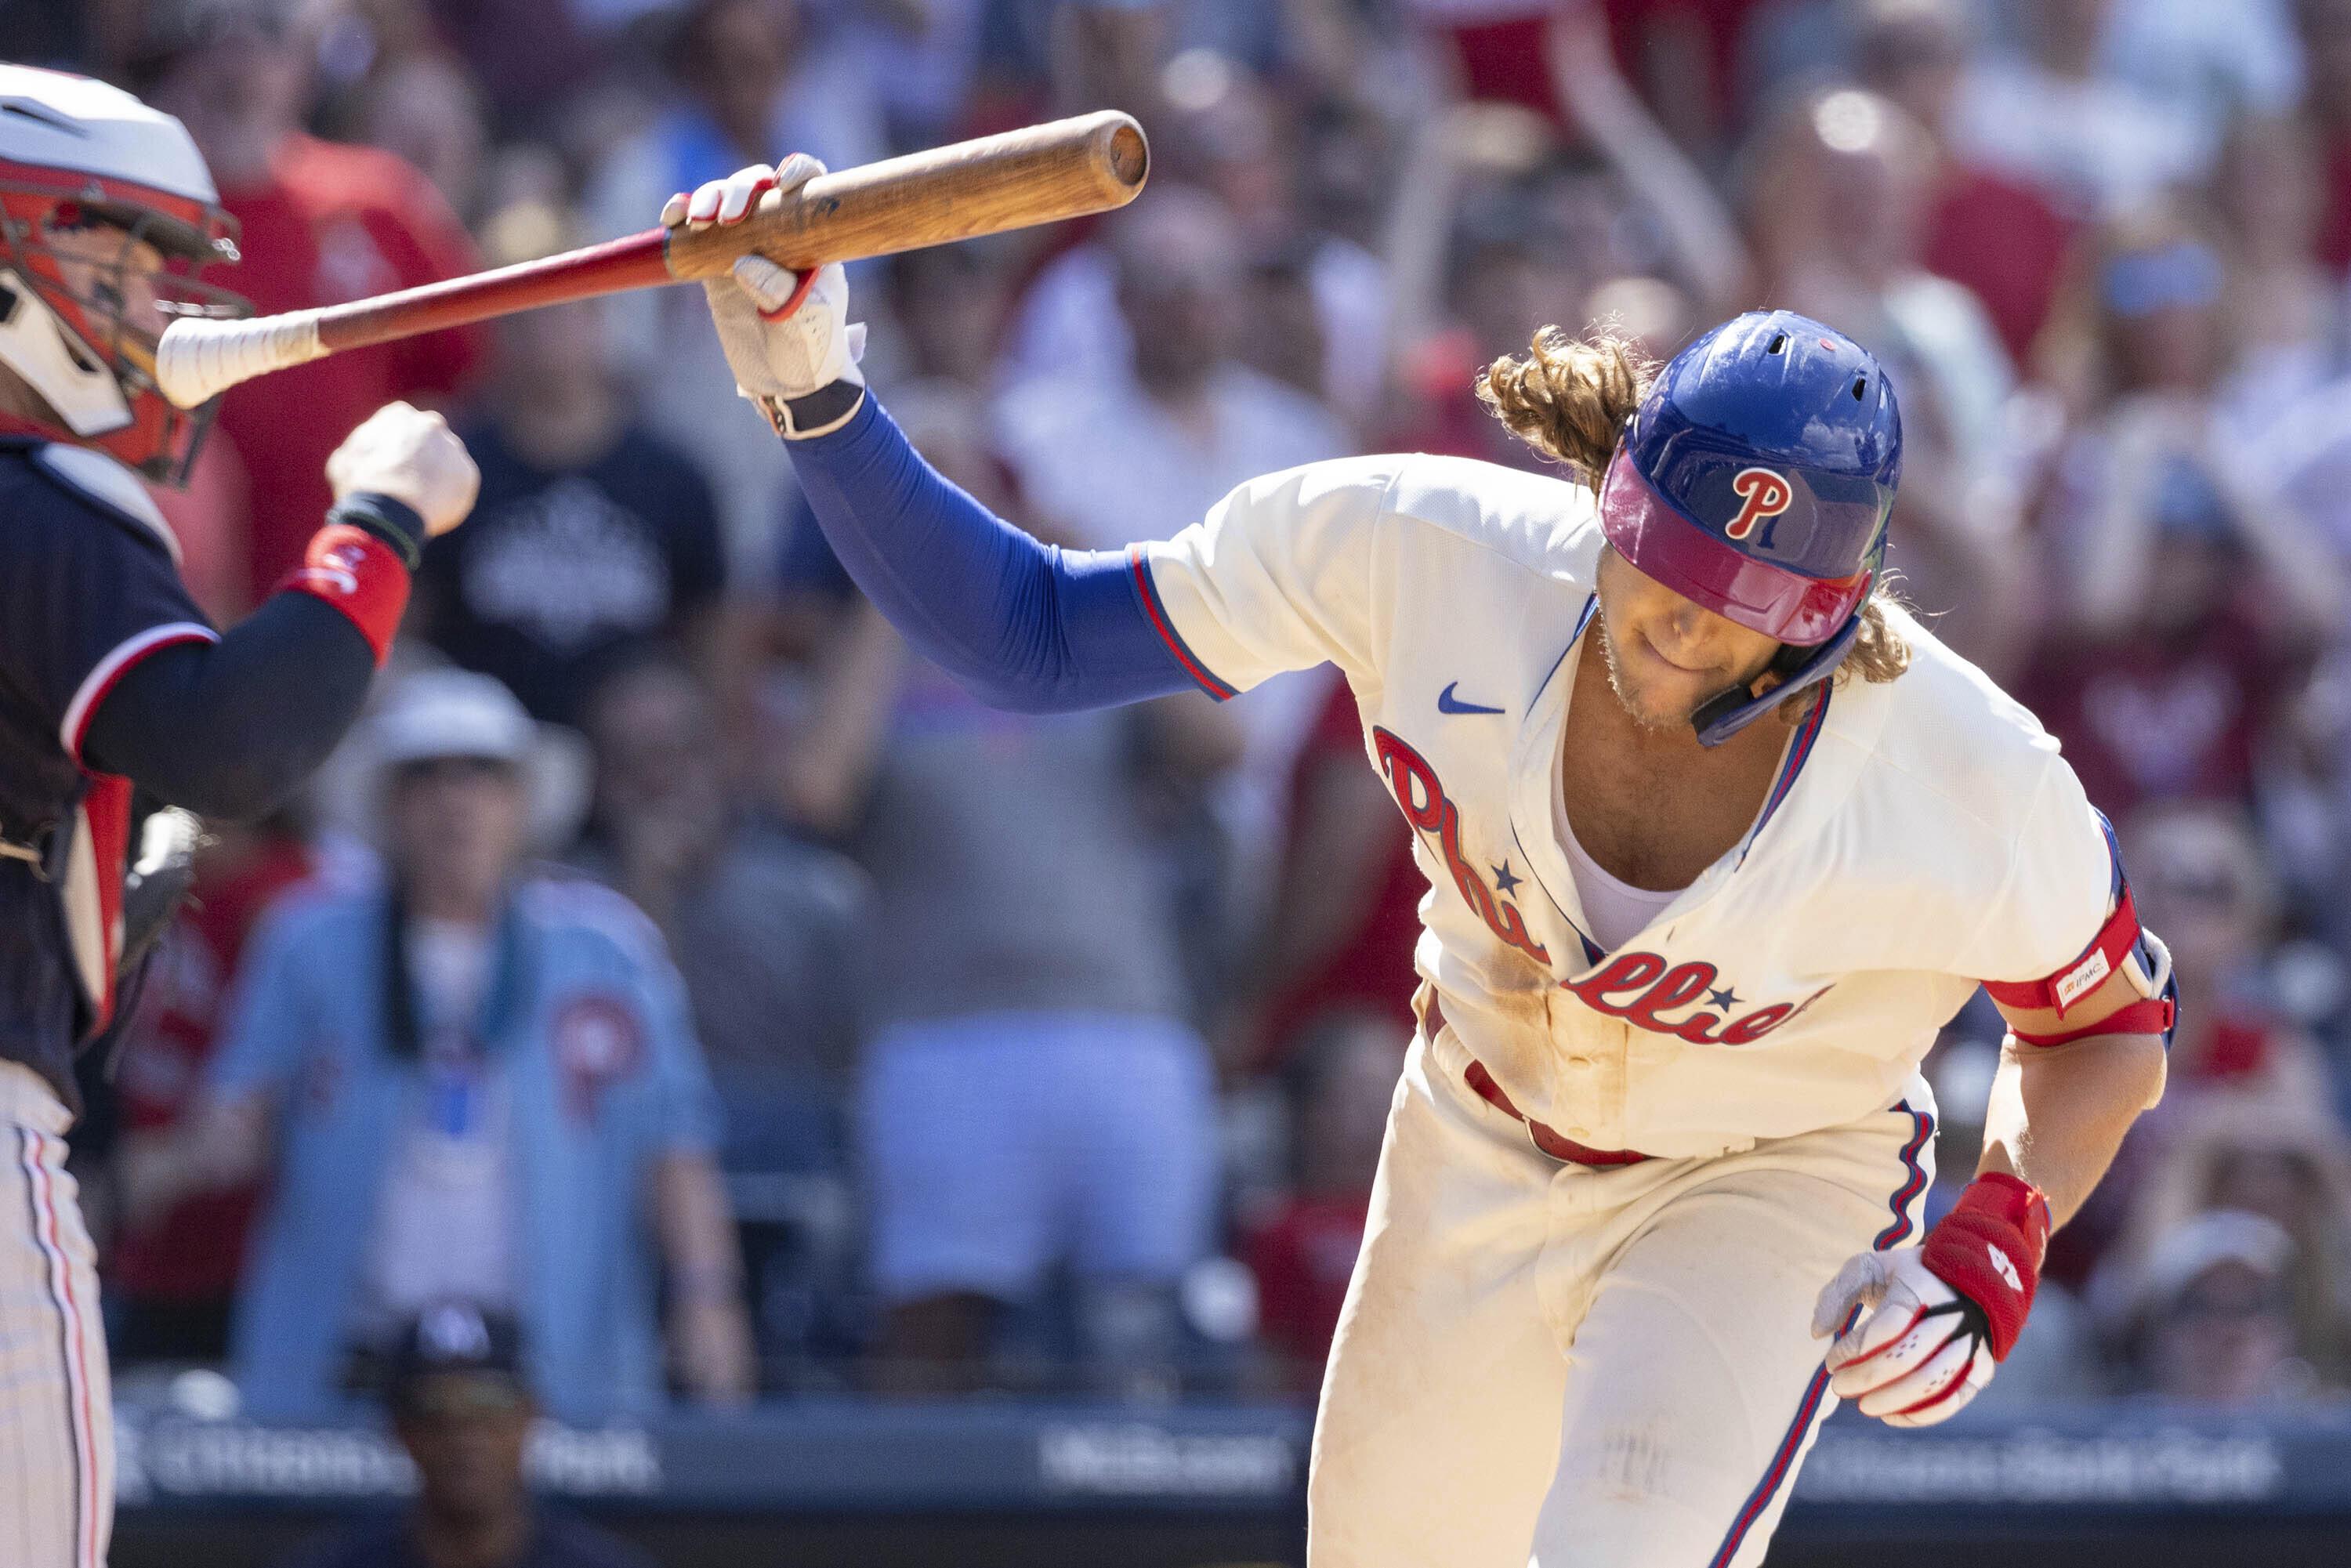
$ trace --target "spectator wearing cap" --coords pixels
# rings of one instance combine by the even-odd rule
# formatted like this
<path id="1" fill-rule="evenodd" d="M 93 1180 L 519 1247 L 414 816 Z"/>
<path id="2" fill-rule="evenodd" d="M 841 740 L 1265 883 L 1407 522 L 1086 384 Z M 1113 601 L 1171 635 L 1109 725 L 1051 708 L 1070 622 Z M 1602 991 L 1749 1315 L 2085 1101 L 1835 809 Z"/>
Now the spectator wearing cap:
<path id="1" fill-rule="evenodd" d="M 2091 1301 L 2110 1322 L 2124 1319 L 2168 1239 L 2195 1219 L 2217 1210 L 2241 1210 L 2279 1228 L 2291 1244 L 2274 1267 L 2283 1279 L 2295 1355 L 2307 1362 L 2321 1383 L 2332 1389 L 2351 1388 L 2351 1141 L 2325 1102 L 2291 1094 L 2250 1093 L 2208 1101 L 2169 1136 L 2133 1185 L 2132 1211 L 2124 1233 L 2091 1282 Z"/>
<path id="2" fill-rule="evenodd" d="M 595 1419 L 653 1406 L 664 1386 L 655 1296 L 664 1285 L 677 1378 L 696 1397 L 731 1399 L 749 1393 L 749 1338 L 731 1220 L 714 1162 L 716 1110 L 677 975 L 644 916 L 607 888 L 525 871 L 526 821 L 555 773 L 539 731 L 510 693 L 487 676 L 446 670 L 420 673 L 395 688 L 364 738 L 385 830 L 381 885 L 290 898 L 255 934 L 200 1113 L 130 1205 L 150 1213 L 181 1194 L 267 1170 L 275 1194 L 239 1291 L 231 1367 L 256 1416 L 323 1415 L 381 1359 L 404 1319 L 453 1295 L 513 1313 L 528 1331 L 532 1389 L 562 1419 Z"/>
<path id="3" fill-rule="evenodd" d="M 527 1440 L 538 1414 L 523 1373 L 517 1325 L 510 1317 L 458 1301 L 434 1304 L 402 1327 L 387 1363 L 383 1396 L 398 1440 L 416 1467 L 416 1500 L 393 1518 L 360 1526 L 294 1559 L 288 1568 L 649 1568 L 648 1560 L 624 1542 L 534 1501 L 524 1472 Z"/>
<path id="4" fill-rule="evenodd" d="M 2288 1233 L 2271 1219 L 2241 1210 L 2222 1209 L 2196 1216 L 2162 1236 L 2135 1283 L 2129 1328 L 2136 1382 L 2143 1391 L 2180 1403 L 2236 1408 L 2280 1403 L 2307 1396 L 2315 1384 L 2311 1366 L 2299 1356 L 2290 1280 L 2296 1248 Z"/>

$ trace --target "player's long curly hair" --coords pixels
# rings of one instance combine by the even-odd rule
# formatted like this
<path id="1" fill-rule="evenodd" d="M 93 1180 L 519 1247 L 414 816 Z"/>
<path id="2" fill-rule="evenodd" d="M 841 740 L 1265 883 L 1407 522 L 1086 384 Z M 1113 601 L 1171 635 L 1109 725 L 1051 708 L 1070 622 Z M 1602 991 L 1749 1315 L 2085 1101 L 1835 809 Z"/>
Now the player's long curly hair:
<path id="1" fill-rule="evenodd" d="M 1660 366 L 1630 339 L 1604 328 L 1577 340 L 1556 327 L 1544 327 L 1533 336 L 1528 354 L 1498 358 L 1478 377 L 1477 395 L 1514 434 L 1597 491 L 1619 440 Z M 1891 682 L 1907 669 L 1912 653 L 1888 617 L 1887 607 L 1898 602 L 1891 573 L 1880 572 L 1864 605 L 1860 634 L 1832 678 L 1841 684 L 1856 674 L 1871 683 Z"/>

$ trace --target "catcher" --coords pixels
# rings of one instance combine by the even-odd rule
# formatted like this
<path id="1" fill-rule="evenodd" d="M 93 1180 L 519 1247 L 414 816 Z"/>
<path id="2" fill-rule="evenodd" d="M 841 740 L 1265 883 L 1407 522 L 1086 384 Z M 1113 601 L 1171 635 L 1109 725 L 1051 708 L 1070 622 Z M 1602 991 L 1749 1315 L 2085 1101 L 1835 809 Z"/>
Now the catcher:
<path id="1" fill-rule="evenodd" d="M 336 502 L 298 570 L 247 618 L 225 633 L 210 625 L 182 584 L 174 540 L 141 482 L 183 479 L 206 419 L 172 408 L 152 382 L 154 346 L 171 311 L 242 312 L 242 302 L 191 275 L 236 254 L 205 165 L 182 125 L 102 82 L 0 64 L 0 1559 L 99 1568 L 113 1516 L 113 1433 L 92 1250 L 65 1166 L 65 1134 L 79 1113 L 75 1056 L 109 1030 L 137 955 L 171 909 L 168 876 L 125 877 L 133 855 L 187 842 L 190 813 L 227 818 L 260 815 L 308 776 L 351 724 L 396 632 L 424 539 L 461 522 L 477 488 L 474 465 L 438 416 L 394 402 L 360 425 L 328 464 Z"/>

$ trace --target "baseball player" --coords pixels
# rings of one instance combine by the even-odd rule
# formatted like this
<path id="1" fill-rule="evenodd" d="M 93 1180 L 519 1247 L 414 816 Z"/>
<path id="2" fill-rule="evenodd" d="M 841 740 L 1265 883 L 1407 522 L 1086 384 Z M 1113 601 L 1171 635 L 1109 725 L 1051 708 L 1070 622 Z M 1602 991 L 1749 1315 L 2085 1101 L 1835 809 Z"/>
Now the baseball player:
<path id="1" fill-rule="evenodd" d="M 437 416 L 390 404 L 357 429 L 328 465 L 338 500 L 299 569 L 246 620 L 224 634 L 209 625 L 181 583 L 173 540 L 141 480 L 183 477 L 204 422 L 166 402 L 150 375 L 166 307 L 234 310 L 239 303 L 184 275 L 236 255 L 204 164 L 181 124 L 101 82 L 0 64 L 0 1562 L 32 1568 L 99 1568 L 110 1533 L 113 1455 L 108 1376 L 90 1245 L 64 1164 L 64 1134 L 78 1112 L 73 1060 L 113 1019 L 125 945 L 125 862 L 158 801 L 222 817 L 258 815 L 308 774 L 352 720 L 398 624 L 424 539 L 462 521 L 477 485 L 471 460 Z"/>
<path id="2" fill-rule="evenodd" d="M 1901 458 L 1896 401 L 1878 363 L 1844 336 L 1788 311 L 1747 314 L 1704 335 L 1654 374 L 1622 344 L 1541 337 L 1480 382 L 1495 413 L 1583 483 L 1420 455 L 1319 463 L 1245 484 L 1175 539 L 1099 555 L 1045 549 L 941 481 L 863 389 L 839 268 L 796 277 L 755 256 L 707 288 L 737 384 L 781 434 L 835 553 L 914 644 L 999 704 L 1063 709 L 1199 687 L 1219 696 L 1323 659 L 1343 671 L 1426 874 L 1416 1036 L 1395 1096 L 1365 1238 L 1327 1372 L 1312 1455 L 1309 1561 L 1316 1566 L 1712 1568 L 1761 1562 L 1803 1450 L 1835 1398 L 1897 1426 L 1944 1420 L 1982 1387 L 2023 1326 L 2049 1231 L 2082 1204 L 2134 1117 L 2159 1095 L 2173 1009 L 2163 947 L 2139 927 L 2110 833 L 2036 722 L 1884 595 L 1879 571 Z M 1935 1110 L 1917 1068 L 1938 1030 L 1981 983 L 2011 1023 L 1978 1174 L 1940 1224 L 1920 1235 Z M 665 223 L 737 222 L 759 193 L 815 172 L 799 157 L 674 199 Z"/>

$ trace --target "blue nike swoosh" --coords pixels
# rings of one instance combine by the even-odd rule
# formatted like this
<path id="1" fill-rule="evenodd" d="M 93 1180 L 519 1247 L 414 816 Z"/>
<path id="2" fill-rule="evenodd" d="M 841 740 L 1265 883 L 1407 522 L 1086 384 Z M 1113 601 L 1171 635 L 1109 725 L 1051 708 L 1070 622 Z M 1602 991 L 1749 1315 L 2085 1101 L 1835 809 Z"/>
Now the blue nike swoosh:
<path id="1" fill-rule="evenodd" d="M 1506 709 L 1464 702 L 1455 697 L 1458 681 L 1449 684 L 1439 695 L 1437 706 L 1440 713 L 1450 715 L 1491 715 L 1503 713 Z"/>

